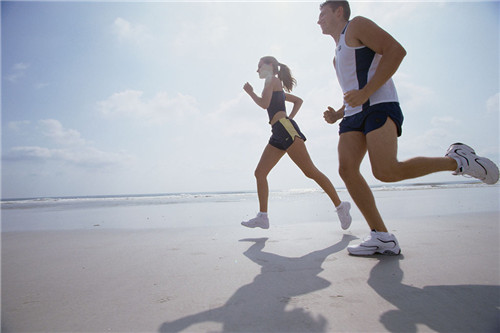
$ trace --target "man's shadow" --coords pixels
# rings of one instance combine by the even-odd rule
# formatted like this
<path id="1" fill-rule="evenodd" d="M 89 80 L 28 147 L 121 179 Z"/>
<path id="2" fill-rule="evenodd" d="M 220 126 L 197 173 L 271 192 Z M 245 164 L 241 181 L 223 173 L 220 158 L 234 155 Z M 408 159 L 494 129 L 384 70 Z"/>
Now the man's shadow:
<path id="1" fill-rule="evenodd" d="M 401 256 L 390 257 L 378 257 L 379 261 L 371 271 L 368 283 L 379 295 L 394 305 L 398 309 L 387 311 L 381 315 L 380 321 L 389 332 L 417 332 L 417 324 L 423 324 L 438 332 L 500 332 L 500 312 L 498 308 L 500 301 L 500 287 L 488 285 L 447 285 L 427 286 L 420 288 L 402 284 L 403 274 L 398 262 L 405 257 Z"/>
<path id="2" fill-rule="evenodd" d="M 328 287 L 331 283 L 317 275 L 323 271 L 322 264 L 329 255 L 339 252 L 346 248 L 350 241 L 357 237 L 345 234 L 339 242 L 327 248 L 310 253 L 299 258 L 290 258 L 262 251 L 268 238 L 239 240 L 254 243 L 244 254 L 251 260 L 262 267 L 261 272 L 252 283 L 242 286 L 221 307 L 191 315 L 171 322 L 166 322 L 160 326 L 159 332 L 179 332 L 195 324 L 205 322 L 218 322 L 223 324 L 223 332 L 326 332 L 327 320 L 322 315 L 315 316 L 304 309 L 297 307 L 290 311 L 284 310 L 293 297 L 311 293 Z"/>

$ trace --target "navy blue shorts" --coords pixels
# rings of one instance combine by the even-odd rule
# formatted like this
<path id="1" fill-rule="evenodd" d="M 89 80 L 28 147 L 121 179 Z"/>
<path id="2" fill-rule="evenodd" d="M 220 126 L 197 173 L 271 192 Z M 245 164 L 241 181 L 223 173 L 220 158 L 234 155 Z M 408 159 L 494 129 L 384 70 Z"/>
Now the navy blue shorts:
<path id="1" fill-rule="evenodd" d="M 304 135 L 300 130 L 297 124 L 293 119 L 285 118 L 280 118 L 276 123 L 272 125 L 272 135 L 269 141 L 269 144 L 278 149 L 286 151 L 293 143 L 296 137 L 298 137 L 306 141 L 306 137 Z"/>
<path id="2" fill-rule="evenodd" d="M 398 138 L 402 133 L 402 127 L 404 116 L 398 102 L 391 102 L 389 103 L 382 103 L 371 106 L 366 110 L 348 117 L 344 117 L 339 126 L 339 134 L 340 134 L 352 131 L 356 131 L 363 132 L 366 136 L 366 134 L 379 128 L 385 124 L 388 117 L 392 119 L 396 125 Z"/>

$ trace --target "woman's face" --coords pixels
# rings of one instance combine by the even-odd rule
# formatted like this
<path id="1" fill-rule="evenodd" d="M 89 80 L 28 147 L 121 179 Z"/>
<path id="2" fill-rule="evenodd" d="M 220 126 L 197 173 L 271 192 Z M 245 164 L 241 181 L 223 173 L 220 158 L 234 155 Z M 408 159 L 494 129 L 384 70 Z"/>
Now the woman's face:
<path id="1" fill-rule="evenodd" d="M 264 79 L 266 79 L 273 76 L 274 74 L 273 68 L 272 65 L 268 64 L 266 64 L 261 61 L 262 62 L 259 62 L 257 71 L 259 74 L 259 78 Z"/>

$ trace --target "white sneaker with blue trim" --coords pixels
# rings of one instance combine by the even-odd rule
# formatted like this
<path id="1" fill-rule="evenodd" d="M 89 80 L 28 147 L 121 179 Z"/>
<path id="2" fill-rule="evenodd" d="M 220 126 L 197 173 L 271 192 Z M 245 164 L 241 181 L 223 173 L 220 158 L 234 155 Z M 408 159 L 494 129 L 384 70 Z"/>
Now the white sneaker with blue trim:
<path id="1" fill-rule="evenodd" d="M 373 255 L 377 253 L 389 255 L 399 255 L 401 252 L 398 241 L 394 235 L 385 232 L 381 232 L 371 231 L 370 235 L 360 244 L 355 246 L 348 246 L 347 251 L 352 255 L 366 256 Z"/>
<path id="2" fill-rule="evenodd" d="M 496 164 L 487 158 L 477 156 L 474 150 L 470 147 L 461 143 L 455 143 L 450 146 L 445 156 L 450 157 L 456 160 L 458 165 L 457 170 L 452 174 L 457 175 L 467 175 L 478 179 L 487 184 L 495 184 L 499 178 L 499 170 Z"/>

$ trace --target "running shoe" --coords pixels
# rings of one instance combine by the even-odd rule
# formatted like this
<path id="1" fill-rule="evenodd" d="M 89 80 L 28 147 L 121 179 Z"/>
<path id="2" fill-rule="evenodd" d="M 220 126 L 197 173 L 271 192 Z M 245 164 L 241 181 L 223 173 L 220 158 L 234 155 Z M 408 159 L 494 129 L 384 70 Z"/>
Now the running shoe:
<path id="1" fill-rule="evenodd" d="M 398 242 L 395 236 L 392 234 L 381 232 L 371 231 L 370 235 L 360 244 L 355 246 L 348 246 L 347 251 L 352 255 L 366 256 L 373 255 L 377 253 L 389 255 L 399 255 L 401 252 Z"/>
<path id="2" fill-rule="evenodd" d="M 336 212 L 337 212 L 339 219 L 341 223 L 341 227 L 343 230 L 347 230 L 350 226 L 352 221 L 352 218 L 350 214 L 350 210 L 351 206 L 349 202 L 343 201 L 337 208 Z"/>
<path id="3" fill-rule="evenodd" d="M 249 228 L 254 228 L 259 227 L 263 229 L 268 229 L 269 227 L 269 220 L 267 215 L 263 215 L 263 214 L 259 212 L 256 217 L 247 221 L 245 221 L 241 222 L 242 225 Z"/>
<path id="4" fill-rule="evenodd" d="M 467 175 L 478 179 L 487 184 L 495 184 L 499 178 L 499 170 L 496 164 L 487 158 L 477 156 L 474 150 L 470 147 L 461 143 L 455 143 L 450 146 L 445 156 L 453 158 L 457 161 L 458 166 L 457 170 L 452 173 L 455 175 Z"/>

